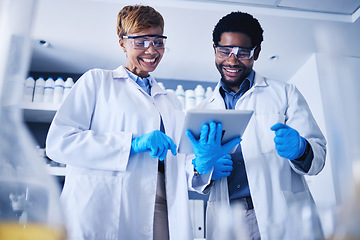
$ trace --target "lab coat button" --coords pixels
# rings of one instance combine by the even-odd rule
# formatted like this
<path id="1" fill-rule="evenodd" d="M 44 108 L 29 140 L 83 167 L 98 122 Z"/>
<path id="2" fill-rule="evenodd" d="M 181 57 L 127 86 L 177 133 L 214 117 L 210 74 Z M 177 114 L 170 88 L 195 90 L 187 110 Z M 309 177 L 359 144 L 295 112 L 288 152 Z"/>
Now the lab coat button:
<path id="1" fill-rule="evenodd" d="M 149 232 L 150 231 L 150 227 L 149 226 L 145 226 L 144 228 L 144 232 Z"/>

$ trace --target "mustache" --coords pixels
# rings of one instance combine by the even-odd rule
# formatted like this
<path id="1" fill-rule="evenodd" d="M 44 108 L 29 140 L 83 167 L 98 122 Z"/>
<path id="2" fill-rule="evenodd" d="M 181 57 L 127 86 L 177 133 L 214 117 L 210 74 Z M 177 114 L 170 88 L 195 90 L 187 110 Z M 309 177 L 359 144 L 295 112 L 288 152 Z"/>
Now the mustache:
<path id="1" fill-rule="evenodd" d="M 220 67 L 235 68 L 242 68 L 244 67 L 238 64 L 236 65 L 225 64 L 220 64 Z"/>

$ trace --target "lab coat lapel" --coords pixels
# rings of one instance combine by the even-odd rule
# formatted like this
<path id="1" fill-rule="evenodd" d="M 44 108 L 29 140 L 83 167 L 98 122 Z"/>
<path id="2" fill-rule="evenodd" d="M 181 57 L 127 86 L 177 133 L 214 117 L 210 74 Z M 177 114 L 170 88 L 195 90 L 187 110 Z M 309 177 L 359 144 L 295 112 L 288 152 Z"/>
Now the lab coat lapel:
<path id="1" fill-rule="evenodd" d="M 160 87 L 160 86 L 152 76 L 150 76 L 151 78 L 152 84 L 151 91 L 151 95 L 154 96 L 158 94 L 167 94 L 168 92 Z"/>
<path id="2" fill-rule="evenodd" d="M 220 89 L 220 81 L 216 86 L 212 95 L 206 100 L 205 101 L 211 105 L 207 105 L 207 108 L 214 109 L 226 109 L 226 107 L 223 99 L 221 95 L 220 94 L 219 87 Z"/>
<path id="3" fill-rule="evenodd" d="M 124 66 L 121 66 L 114 70 L 113 71 L 113 78 L 116 79 L 122 79 L 128 81 L 136 87 L 139 91 L 143 93 L 143 95 L 147 97 L 148 98 L 150 98 L 150 96 L 134 81 L 129 77 L 129 75 L 126 70 Z M 154 80 L 151 76 L 151 78 L 154 84 Z M 152 89 L 151 92 L 152 94 Z"/>

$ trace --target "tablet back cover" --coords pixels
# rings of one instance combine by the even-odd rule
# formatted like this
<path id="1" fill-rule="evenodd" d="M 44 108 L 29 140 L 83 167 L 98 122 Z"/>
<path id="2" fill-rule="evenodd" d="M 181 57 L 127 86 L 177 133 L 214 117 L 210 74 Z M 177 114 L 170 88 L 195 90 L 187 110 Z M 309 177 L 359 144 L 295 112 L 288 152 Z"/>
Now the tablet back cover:
<path id="1" fill-rule="evenodd" d="M 189 154 L 193 154 L 193 149 L 192 145 L 190 141 L 186 135 L 186 130 L 190 130 L 197 140 L 200 136 L 200 131 L 203 124 L 213 121 L 217 123 L 221 122 L 223 126 L 223 131 L 222 144 L 223 144 L 237 137 L 241 137 L 246 128 L 251 117 L 254 111 L 246 110 L 220 110 L 198 109 L 190 109 L 186 114 L 178 151 L 180 153 Z"/>

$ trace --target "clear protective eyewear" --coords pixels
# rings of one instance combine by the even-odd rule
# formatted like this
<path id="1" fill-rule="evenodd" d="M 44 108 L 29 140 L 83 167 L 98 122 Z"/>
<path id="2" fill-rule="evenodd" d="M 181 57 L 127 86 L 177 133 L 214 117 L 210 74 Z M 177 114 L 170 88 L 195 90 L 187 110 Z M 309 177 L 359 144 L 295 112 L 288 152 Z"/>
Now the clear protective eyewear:
<path id="1" fill-rule="evenodd" d="M 123 36 L 122 39 L 126 39 L 130 40 L 134 49 L 139 49 L 146 50 L 150 45 L 152 43 L 154 48 L 157 49 L 164 49 L 165 47 L 165 43 L 167 38 L 166 36 L 156 35 L 144 35 L 140 36 Z"/>
<path id="2" fill-rule="evenodd" d="M 254 50 L 255 52 L 256 47 L 252 48 L 246 48 L 235 46 L 227 46 L 215 45 L 215 55 L 221 59 L 227 59 L 231 57 L 231 54 L 235 54 L 233 55 L 239 60 L 247 60 L 251 59 L 254 55 Z"/>

